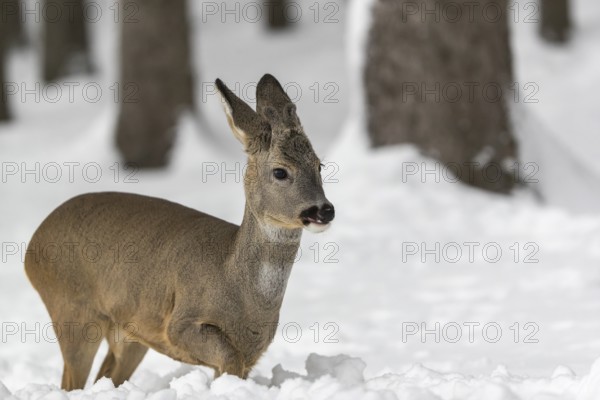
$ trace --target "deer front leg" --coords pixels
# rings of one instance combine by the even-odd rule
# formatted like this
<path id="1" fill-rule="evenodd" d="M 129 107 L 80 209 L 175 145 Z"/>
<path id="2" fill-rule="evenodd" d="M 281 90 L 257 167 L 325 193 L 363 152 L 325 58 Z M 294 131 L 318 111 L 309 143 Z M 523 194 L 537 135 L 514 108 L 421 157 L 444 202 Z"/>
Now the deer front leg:
<path id="1" fill-rule="evenodd" d="M 244 379 L 248 375 L 244 373 L 245 369 L 244 361 L 240 352 L 232 345 L 230 341 L 220 328 L 214 325 L 198 323 L 197 320 L 193 321 L 189 320 L 178 320 L 168 326 L 168 336 L 171 344 L 175 346 L 178 354 L 183 355 L 180 359 L 190 363 L 209 366 L 215 369 L 215 378 L 225 373 L 237 376 Z"/>

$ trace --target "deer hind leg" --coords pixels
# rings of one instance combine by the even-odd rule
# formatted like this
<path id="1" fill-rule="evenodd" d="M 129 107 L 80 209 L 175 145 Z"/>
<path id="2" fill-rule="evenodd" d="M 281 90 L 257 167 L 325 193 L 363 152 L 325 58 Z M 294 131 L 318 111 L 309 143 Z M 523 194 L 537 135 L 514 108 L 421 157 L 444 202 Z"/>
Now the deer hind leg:
<path id="1" fill-rule="evenodd" d="M 118 325 L 112 324 L 106 338 L 109 344 L 109 349 L 96 378 L 96 381 L 103 377 L 111 378 L 115 386 L 119 386 L 129 379 L 143 359 L 148 349 L 146 346 L 136 341 L 136 339 L 120 334 L 120 333 L 126 330 L 114 329 Z"/>
<path id="2" fill-rule="evenodd" d="M 83 389 L 85 385 L 91 369 L 94 358 L 100 344 L 103 330 L 106 326 L 103 320 L 97 317 L 93 312 L 81 311 L 66 313 L 62 309 L 61 318 L 53 318 L 55 329 L 63 358 L 64 365 L 61 388 L 68 391 L 78 389 Z"/>

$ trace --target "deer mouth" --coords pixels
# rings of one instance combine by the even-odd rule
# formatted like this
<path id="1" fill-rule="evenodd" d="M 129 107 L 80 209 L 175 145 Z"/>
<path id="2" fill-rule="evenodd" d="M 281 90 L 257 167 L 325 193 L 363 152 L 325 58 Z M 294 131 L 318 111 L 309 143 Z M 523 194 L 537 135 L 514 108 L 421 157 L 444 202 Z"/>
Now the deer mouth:
<path id="1" fill-rule="evenodd" d="M 311 232 L 315 233 L 319 233 L 325 231 L 329 227 L 331 222 L 334 218 L 334 213 L 333 206 L 327 203 L 321 207 L 313 206 L 305 210 L 300 214 L 300 218 L 305 229 Z"/>
<path id="2" fill-rule="evenodd" d="M 302 217 L 302 221 L 304 228 L 310 232 L 315 233 L 319 233 L 323 232 L 329 228 L 331 224 L 318 218 L 312 217 Z"/>
<path id="3" fill-rule="evenodd" d="M 326 222 L 318 218 L 314 217 L 303 217 L 302 220 L 303 225 L 306 226 L 310 224 L 323 225 L 328 225 L 329 223 L 330 222 Z"/>

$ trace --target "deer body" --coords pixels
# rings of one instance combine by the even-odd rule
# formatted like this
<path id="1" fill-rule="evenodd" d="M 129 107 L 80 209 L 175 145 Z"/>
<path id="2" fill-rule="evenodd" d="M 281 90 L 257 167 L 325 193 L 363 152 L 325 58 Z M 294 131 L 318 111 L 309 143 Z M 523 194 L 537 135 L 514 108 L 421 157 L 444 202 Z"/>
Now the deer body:
<path id="1" fill-rule="evenodd" d="M 290 112 L 291 103 L 276 80 L 267 74 L 258 85 L 259 114 L 253 111 L 218 81 L 230 125 L 248 152 L 253 174 L 245 177 L 246 207 L 242 224 L 238 226 L 201 212 L 161 199 L 125 193 L 94 193 L 78 196 L 60 206 L 45 219 L 31 239 L 25 261 L 27 275 L 45 303 L 54 324 L 64 361 L 62 388 L 69 390 L 84 387 L 99 343 L 97 332 L 109 342 L 109 351 L 96 378 L 111 377 L 116 385 L 129 379 L 149 347 L 185 363 L 213 367 L 218 375 L 228 373 L 245 378 L 273 339 L 287 282 L 300 242 L 302 228 L 320 232 L 333 218 L 333 208 L 324 197 L 319 175 L 314 173 L 316 157 L 303 137 L 294 109 Z M 61 248 L 59 257 L 49 257 L 43 250 L 53 243 Z M 313 166 L 309 174 L 302 171 L 308 165 Z"/>

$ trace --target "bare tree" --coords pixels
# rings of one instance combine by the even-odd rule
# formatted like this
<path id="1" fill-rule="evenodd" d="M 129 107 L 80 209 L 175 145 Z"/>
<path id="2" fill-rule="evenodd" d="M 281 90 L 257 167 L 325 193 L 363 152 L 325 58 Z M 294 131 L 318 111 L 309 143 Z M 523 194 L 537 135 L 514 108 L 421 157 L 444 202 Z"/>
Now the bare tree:
<path id="1" fill-rule="evenodd" d="M 267 2 L 263 3 L 266 9 L 265 11 L 268 18 L 268 24 L 269 28 L 276 30 L 286 28 L 290 25 L 286 13 L 289 2 L 288 0 L 270 0 Z"/>
<path id="2" fill-rule="evenodd" d="M 24 44 L 26 40 L 21 19 L 20 6 L 20 0 L 0 0 L 0 7 L 1 19 L 0 23 L 8 25 L 5 33 L 6 37 L 6 42 L 9 46 L 15 44 L 20 45 Z"/>
<path id="3" fill-rule="evenodd" d="M 8 24 L 0 18 L 0 86 L 0 121 L 4 121 L 8 120 L 10 116 L 7 103 L 7 97 L 5 89 L 6 85 L 4 72 L 5 68 L 5 58 L 8 38 L 9 36 L 7 32 L 10 28 Z M 0 7 L 4 4 L 0 2 Z"/>
<path id="4" fill-rule="evenodd" d="M 541 14 L 541 20 L 540 31 L 543 38 L 552 42 L 565 42 L 568 40 L 571 26 L 570 9 L 568 0 L 540 0 Z"/>
<path id="5" fill-rule="evenodd" d="M 0 49 L 0 84 L 2 85 L 0 88 L 0 121 L 5 121 L 10 119 L 10 114 L 9 114 L 7 97 L 5 89 L 4 65 L 4 54 Z"/>
<path id="6" fill-rule="evenodd" d="M 83 0 L 46 0 L 44 11 L 44 47 L 43 76 L 46 81 L 52 81 L 71 73 L 92 71 L 88 48 L 88 38 L 83 9 Z"/>
<path id="7" fill-rule="evenodd" d="M 507 192 L 514 186 L 514 174 L 509 166 L 516 156 L 516 145 L 512 135 L 505 95 L 512 81 L 511 55 L 506 17 L 506 4 L 504 0 L 482 0 L 475 4 L 467 0 L 452 2 L 451 8 L 436 0 L 376 0 L 373 10 L 374 21 L 368 38 L 367 57 L 365 73 L 368 128 L 373 146 L 382 146 L 400 143 L 415 143 L 424 153 L 439 160 L 460 179 L 469 184 L 497 192 Z"/>
<path id="8" fill-rule="evenodd" d="M 181 110 L 193 106 L 193 82 L 190 58 L 190 42 L 185 0 L 128 0 L 123 6 L 128 12 L 121 14 L 129 16 L 122 22 L 121 69 L 121 86 L 123 94 L 121 102 L 116 135 L 116 143 L 125 161 L 143 167 L 159 167 L 168 164 L 168 157 L 174 138 L 177 119 Z"/>

